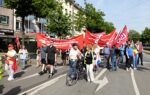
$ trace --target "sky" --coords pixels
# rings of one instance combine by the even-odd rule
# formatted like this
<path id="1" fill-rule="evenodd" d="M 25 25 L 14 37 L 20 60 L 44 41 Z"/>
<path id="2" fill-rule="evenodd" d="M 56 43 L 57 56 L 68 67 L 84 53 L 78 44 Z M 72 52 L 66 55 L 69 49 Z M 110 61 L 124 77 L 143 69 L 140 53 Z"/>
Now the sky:
<path id="1" fill-rule="evenodd" d="M 133 29 L 139 32 L 141 32 L 146 28 L 144 27 L 149 27 L 150 29 L 150 0 L 85 0 L 88 2 L 86 3 L 91 3 L 95 6 L 97 10 L 99 9 L 104 12 L 106 16 L 104 18 L 105 20 L 113 23 L 116 28 L 116 30 L 119 32 L 126 24 L 128 28 L 128 30 Z M 80 5 L 84 7 L 84 0 L 76 0 L 76 2 Z"/>

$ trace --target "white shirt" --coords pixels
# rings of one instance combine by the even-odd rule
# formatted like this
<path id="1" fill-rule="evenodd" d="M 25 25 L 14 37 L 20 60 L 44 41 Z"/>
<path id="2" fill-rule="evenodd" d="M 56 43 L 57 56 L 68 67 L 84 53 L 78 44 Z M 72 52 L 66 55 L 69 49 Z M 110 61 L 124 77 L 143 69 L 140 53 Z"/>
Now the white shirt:
<path id="1" fill-rule="evenodd" d="M 69 58 L 73 60 L 77 60 L 78 59 L 77 56 L 81 54 L 79 50 L 78 49 L 76 50 L 72 48 L 71 49 L 69 53 Z"/>
<path id="2" fill-rule="evenodd" d="M 96 47 L 94 51 L 96 55 L 96 63 L 98 59 L 99 61 L 100 59 L 100 47 L 97 47 L 97 49 Z"/>
<path id="3" fill-rule="evenodd" d="M 19 50 L 20 58 L 21 59 L 26 59 L 27 57 L 27 52 L 28 54 L 27 49 L 21 49 Z"/>
<path id="4" fill-rule="evenodd" d="M 7 53 L 8 56 L 10 57 L 14 57 L 16 55 L 16 51 L 14 50 L 9 50 Z"/>
<path id="5" fill-rule="evenodd" d="M 95 48 L 94 52 L 97 54 L 101 53 L 100 52 L 100 48 L 98 47 L 96 48 Z"/>

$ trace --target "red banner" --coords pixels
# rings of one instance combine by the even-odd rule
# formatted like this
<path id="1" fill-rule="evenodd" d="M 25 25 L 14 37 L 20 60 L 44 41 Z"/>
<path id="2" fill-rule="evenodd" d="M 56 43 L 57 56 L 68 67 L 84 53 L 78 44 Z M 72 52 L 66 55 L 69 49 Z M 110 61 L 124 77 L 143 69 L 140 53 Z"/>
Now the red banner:
<path id="1" fill-rule="evenodd" d="M 102 47 L 106 45 L 106 43 L 111 47 L 112 45 L 116 45 L 118 47 L 122 44 L 126 42 L 128 39 L 127 27 L 125 26 L 121 32 L 117 35 L 116 32 L 115 28 L 111 33 L 110 32 L 107 36 L 105 32 L 100 33 L 96 33 L 94 34 L 88 31 L 85 34 L 85 39 L 83 39 L 83 35 L 81 35 L 75 36 L 69 39 L 59 39 L 46 37 L 46 35 L 45 34 L 37 33 L 36 34 L 37 46 L 40 47 L 41 47 L 42 43 L 43 40 L 46 44 L 50 44 L 52 40 L 54 42 L 54 46 L 59 49 L 67 49 L 71 48 L 71 47 L 73 43 L 77 43 L 79 45 L 80 49 L 83 48 L 83 40 L 85 44 L 91 44 L 93 45 L 94 43 L 98 43 L 98 45 Z"/>
<path id="2" fill-rule="evenodd" d="M 128 41 L 128 36 L 127 27 L 126 25 L 123 29 L 118 35 L 115 42 L 116 46 L 117 47 L 118 47 L 123 44 L 126 43 L 127 39 Z"/>
<path id="3" fill-rule="evenodd" d="M 99 39 L 106 34 L 105 32 L 99 33 L 94 33 L 96 34 L 90 33 L 88 30 L 85 35 L 85 44 L 91 44 L 98 43 Z"/>
<path id="4" fill-rule="evenodd" d="M 46 37 L 45 34 L 37 33 L 36 36 L 37 46 L 40 47 L 42 46 L 42 42 L 45 42 L 46 44 L 50 44 L 52 40 L 54 42 L 54 46 L 59 49 L 67 49 L 71 48 L 71 47 L 73 43 L 77 43 L 79 45 L 80 49 L 83 48 L 83 35 L 81 35 L 75 36 L 69 39 L 59 39 Z"/>

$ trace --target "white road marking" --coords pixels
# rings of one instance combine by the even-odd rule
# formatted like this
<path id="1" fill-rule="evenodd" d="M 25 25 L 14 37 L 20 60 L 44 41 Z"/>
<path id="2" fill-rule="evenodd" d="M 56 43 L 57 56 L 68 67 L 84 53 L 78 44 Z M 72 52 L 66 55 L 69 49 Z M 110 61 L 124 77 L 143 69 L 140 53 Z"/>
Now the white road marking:
<path id="1" fill-rule="evenodd" d="M 53 84 L 59 80 L 61 78 L 67 75 L 65 74 L 61 75 L 60 76 L 53 79 L 44 83 L 30 89 L 19 94 L 17 95 L 21 95 L 25 94 L 30 95 L 34 95 L 39 91 Z M 31 93 L 30 94 L 30 92 L 31 92 Z"/>
<path id="2" fill-rule="evenodd" d="M 13 82 L 15 82 L 23 80 L 34 77 L 40 75 L 37 73 L 30 75 L 23 78 L 18 79 Z M 57 67 L 56 70 L 63 68 L 64 67 Z"/>
<path id="3" fill-rule="evenodd" d="M 95 80 L 98 80 L 107 70 L 105 67 L 95 78 Z"/>
<path id="4" fill-rule="evenodd" d="M 102 79 L 104 80 L 99 80 L 99 78 L 108 70 L 106 68 L 104 69 L 96 76 L 94 81 L 93 82 L 97 84 L 98 84 L 98 86 L 95 91 L 95 93 L 101 89 L 108 83 L 108 78 L 107 80 L 106 76 Z"/>
<path id="5" fill-rule="evenodd" d="M 135 78 L 134 73 L 133 69 L 132 71 L 131 69 L 131 76 L 133 85 L 136 95 L 140 95 L 139 89 L 138 89 Z"/>
<path id="6" fill-rule="evenodd" d="M 18 79 L 13 82 L 15 82 L 19 81 L 30 78 L 40 75 L 37 73 L 34 74 L 30 75 L 23 78 Z"/>
<path id="7" fill-rule="evenodd" d="M 104 80 L 100 80 L 94 81 L 94 83 L 99 84 L 99 85 L 95 91 L 95 93 L 101 89 L 107 84 L 108 84 L 108 80 L 106 76 L 102 79 Z"/>
<path id="8" fill-rule="evenodd" d="M 143 64 L 150 64 L 150 62 L 143 62 Z"/>

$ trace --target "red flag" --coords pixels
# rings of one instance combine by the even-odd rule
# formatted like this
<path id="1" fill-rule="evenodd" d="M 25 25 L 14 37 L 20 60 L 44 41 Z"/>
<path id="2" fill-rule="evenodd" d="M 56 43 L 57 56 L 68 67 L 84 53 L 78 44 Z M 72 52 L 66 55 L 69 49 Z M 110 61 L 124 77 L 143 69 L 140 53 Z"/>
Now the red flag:
<path id="1" fill-rule="evenodd" d="M 19 50 L 20 44 L 18 33 L 16 33 L 16 41 L 17 47 Z"/>
<path id="2" fill-rule="evenodd" d="M 111 37 L 107 43 L 111 48 L 113 45 L 114 45 L 116 36 L 117 36 L 116 31 L 117 30 L 114 30 L 112 36 Z"/>
<path id="3" fill-rule="evenodd" d="M 116 39 L 117 39 L 115 43 L 116 45 L 116 47 L 118 47 L 123 44 L 126 43 L 127 39 L 128 41 L 128 36 L 127 27 L 126 25 L 123 29 L 118 35 Z"/>
<path id="4" fill-rule="evenodd" d="M 105 32 L 99 33 L 94 33 L 94 34 L 88 31 L 87 31 L 85 35 L 85 44 L 91 44 L 98 43 L 99 39 L 106 34 Z"/>
<path id="5" fill-rule="evenodd" d="M 107 35 L 102 36 L 98 42 L 99 47 L 100 46 L 103 46 L 107 44 L 105 43 L 108 43 L 111 47 L 113 42 L 111 42 L 115 40 L 114 39 L 116 36 L 116 30 L 113 30 L 112 32 Z"/>

